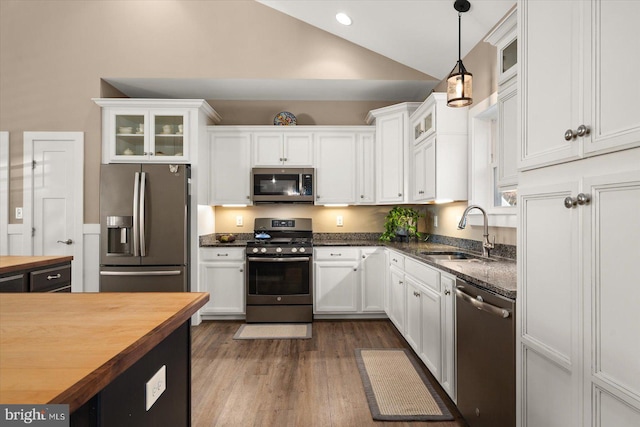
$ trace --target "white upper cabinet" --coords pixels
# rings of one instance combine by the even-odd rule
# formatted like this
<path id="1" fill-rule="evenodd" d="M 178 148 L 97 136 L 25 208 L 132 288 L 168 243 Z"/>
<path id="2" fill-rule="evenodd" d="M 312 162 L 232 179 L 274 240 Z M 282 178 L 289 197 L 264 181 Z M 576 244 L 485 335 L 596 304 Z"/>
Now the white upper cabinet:
<path id="1" fill-rule="evenodd" d="M 209 204 L 213 205 L 232 204 L 251 204 L 251 167 L 250 162 L 251 135 L 244 132 L 227 130 L 223 127 L 210 127 L 209 131 L 210 143 L 210 168 L 209 173 L 210 185 Z"/>
<path id="2" fill-rule="evenodd" d="M 356 134 L 352 132 L 318 132 L 316 136 L 316 166 L 315 170 L 316 182 L 316 197 L 315 204 L 354 204 L 356 200 L 356 165 L 357 145 Z"/>
<path id="3" fill-rule="evenodd" d="M 136 163 L 140 162 L 161 163 L 191 163 L 191 149 L 197 143 L 200 130 L 205 126 L 220 119 L 216 112 L 203 100 L 130 99 L 112 98 L 108 99 L 93 99 L 102 109 L 102 163 Z"/>
<path id="4" fill-rule="evenodd" d="M 365 203 L 371 200 L 373 187 L 371 181 L 373 177 L 368 175 L 372 172 L 371 165 L 364 156 L 371 153 L 372 148 L 370 143 L 373 139 L 373 128 L 364 127 L 326 127 L 314 134 L 316 151 L 315 157 L 316 195 L 315 205 L 334 204 L 354 204 Z M 369 178 L 369 182 L 363 181 Z"/>
<path id="5" fill-rule="evenodd" d="M 375 121 L 376 137 L 376 204 L 385 204 L 406 203 L 409 199 L 407 192 L 409 191 L 408 178 L 409 150 L 409 140 L 413 135 L 409 128 L 409 116 L 421 103 L 410 102 L 395 105 L 371 111 L 367 117 L 367 124 Z"/>
<path id="6" fill-rule="evenodd" d="M 491 160 L 495 165 L 495 186 L 498 191 L 506 189 L 513 189 L 517 186 L 518 154 L 518 133 L 517 129 L 518 117 L 517 74 L 518 68 L 517 57 L 518 47 L 516 10 L 514 9 L 484 40 L 497 47 L 497 55 L 496 66 L 498 77 L 498 91 L 497 102 L 498 106 L 497 137 L 495 144 L 495 148 L 492 152 L 495 158 Z"/>
<path id="7" fill-rule="evenodd" d="M 279 126 L 277 129 L 257 128 L 254 133 L 254 141 L 253 148 L 254 158 L 253 165 L 259 167 L 280 166 L 291 167 L 312 166 L 314 162 L 313 157 L 314 152 L 313 147 L 313 134 L 309 131 L 301 131 L 291 128 L 283 129 Z"/>
<path id="8" fill-rule="evenodd" d="M 356 184 L 357 188 L 356 195 L 356 204 L 375 204 L 375 133 L 372 128 L 369 132 L 359 133 L 357 155 L 357 175 Z"/>
<path id="9" fill-rule="evenodd" d="M 637 146 L 640 139 L 640 105 L 637 101 L 640 85 L 636 72 L 640 67 L 640 40 L 631 34 L 629 29 L 636 27 L 635 19 L 640 13 L 640 3 L 625 1 L 584 1 L 567 0 L 550 2 L 518 2 L 519 18 L 518 22 L 520 38 L 519 65 L 519 92 L 523 100 L 519 165 L 523 170 Z"/>
<path id="10" fill-rule="evenodd" d="M 468 108 L 452 108 L 446 106 L 446 93 L 432 93 L 418 109 L 411 115 L 410 120 L 413 129 L 412 142 L 413 140 L 410 173 L 411 202 L 467 200 L 467 157 L 468 138 L 467 131 Z"/>

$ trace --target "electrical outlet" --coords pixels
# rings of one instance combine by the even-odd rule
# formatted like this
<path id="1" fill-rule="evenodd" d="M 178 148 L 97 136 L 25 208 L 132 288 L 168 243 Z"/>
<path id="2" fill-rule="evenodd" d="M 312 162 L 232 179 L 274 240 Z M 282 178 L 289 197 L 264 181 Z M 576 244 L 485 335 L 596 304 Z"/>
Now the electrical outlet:
<path id="1" fill-rule="evenodd" d="M 15 219 L 23 219 L 23 208 L 21 207 L 16 207 L 15 210 Z"/>
<path id="2" fill-rule="evenodd" d="M 336 220 L 336 224 L 338 227 L 342 227 L 343 225 L 343 216 L 341 215 L 337 215 Z"/>
<path id="3" fill-rule="evenodd" d="M 146 384 L 146 412 L 150 409 L 160 396 L 166 389 L 166 365 L 163 365 Z"/>
<path id="4" fill-rule="evenodd" d="M 433 220 L 433 224 L 436 229 L 438 226 L 438 216 L 436 215 L 434 215 Z"/>
<path id="5" fill-rule="evenodd" d="M 243 226 L 243 216 L 236 216 L 236 226 Z"/>

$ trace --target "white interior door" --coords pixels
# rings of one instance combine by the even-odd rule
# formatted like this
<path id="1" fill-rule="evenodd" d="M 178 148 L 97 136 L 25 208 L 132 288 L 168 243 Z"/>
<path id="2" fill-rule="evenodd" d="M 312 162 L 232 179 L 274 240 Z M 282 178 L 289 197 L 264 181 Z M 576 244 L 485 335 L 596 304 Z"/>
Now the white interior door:
<path id="1" fill-rule="evenodd" d="M 31 255 L 42 256 L 58 255 L 75 257 L 72 263 L 72 287 L 73 291 L 82 290 L 83 216 L 83 134 L 76 132 L 25 132 L 24 142 L 25 153 L 24 212 L 25 240 L 29 238 L 29 243 L 24 246 L 31 249 Z"/>

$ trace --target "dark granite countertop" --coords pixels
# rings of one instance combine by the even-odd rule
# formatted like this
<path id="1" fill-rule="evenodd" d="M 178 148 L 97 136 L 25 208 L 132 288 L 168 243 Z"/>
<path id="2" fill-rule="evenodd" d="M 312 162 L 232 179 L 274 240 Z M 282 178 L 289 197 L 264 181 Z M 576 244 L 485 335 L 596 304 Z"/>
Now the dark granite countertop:
<path id="1" fill-rule="evenodd" d="M 480 257 L 481 254 L 451 246 L 429 243 L 387 243 L 385 246 L 398 252 L 456 276 L 469 283 L 511 299 L 515 299 L 517 295 L 517 268 L 516 261 L 504 258 L 492 257 L 488 260 L 469 262 L 465 261 L 445 260 L 434 261 L 426 257 L 422 252 L 457 251 L 469 253 Z"/>
<path id="2" fill-rule="evenodd" d="M 517 269 L 515 260 L 491 256 L 490 260 L 485 260 L 471 262 L 450 260 L 441 260 L 435 261 L 426 257 L 422 252 L 460 251 L 480 256 L 481 254 L 454 246 L 439 243 L 423 242 L 399 243 L 383 242 L 372 239 L 319 239 L 315 238 L 313 243 L 315 247 L 344 246 L 360 247 L 365 246 L 384 246 L 397 251 L 404 255 L 456 276 L 469 283 L 508 298 L 515 299 L 517 294 Z M 244 247 L 250 238 L 237 240 L 231 243 L 221 243 L 216 240 L 214 235 L 200 236 L 200 247 Z"/>

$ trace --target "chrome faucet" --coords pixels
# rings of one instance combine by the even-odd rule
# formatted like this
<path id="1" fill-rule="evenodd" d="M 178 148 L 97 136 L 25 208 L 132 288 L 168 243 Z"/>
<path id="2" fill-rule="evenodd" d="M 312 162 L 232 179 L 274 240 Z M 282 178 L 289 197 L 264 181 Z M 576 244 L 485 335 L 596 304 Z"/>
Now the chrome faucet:
<path id="1" fill-rule="evenodd" d="M 488 227 L 488 218 L 486 213 L 484 209 L 477 205 L 469 205 L 465 210 L 460 221 L 458 225 L 458 229 L 463 229 L 466 227 L 467 217 L 469 211 L 475 208 L 481 211 L 483 215 L 484 221 L 484 233 L 483 252 L 483 256 L 488 258 L 490 256 L 489 251 L 495 247 L 495 235 L 494 238 L 494 243 L 490 242 L 489 238 Z"/>

